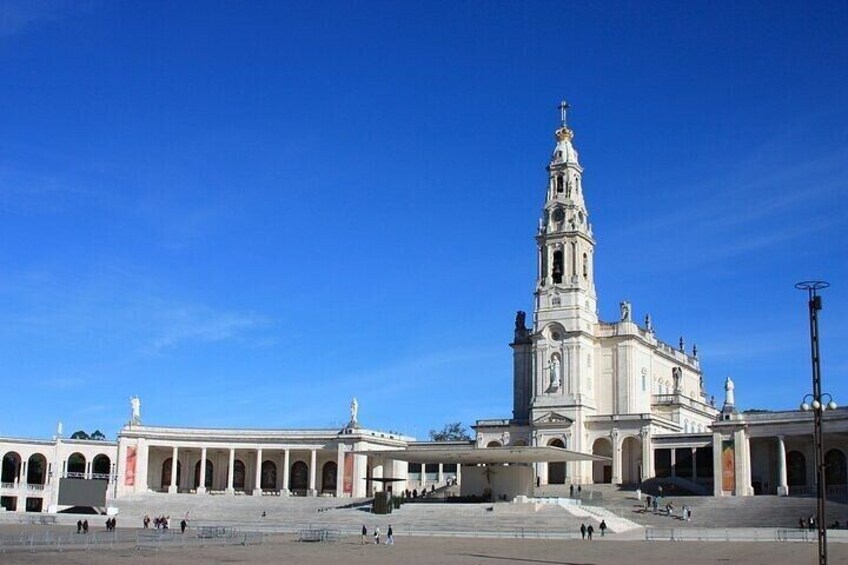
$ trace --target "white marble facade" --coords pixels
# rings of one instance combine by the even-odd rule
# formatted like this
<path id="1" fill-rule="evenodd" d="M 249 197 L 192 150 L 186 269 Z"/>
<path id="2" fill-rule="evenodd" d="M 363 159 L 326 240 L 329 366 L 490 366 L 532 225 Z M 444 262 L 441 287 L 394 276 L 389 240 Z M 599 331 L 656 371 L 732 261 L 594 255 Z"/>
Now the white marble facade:
<path id="1" fill-rule="evenodd" d="M 586 200 L 592 194 L 563 116 L 550 162 L 542 214 L 535 237 L 537 260 L 533 317 L 528 326 L 524 311 L 516 315 L 513 342 L 513 417 L 476 421 L 476 446 L 554 446 L 610 457 L 612 462 L 538 463 L 533 467 L 537 486 L 603 483 L 636 483 L 653 477 L 674 480 L 716 495 L 807 494 L 814 483 L 811 415 L 799 411 L 747 413 L 736 410 L 732 380 L 725 383 L 726 396 L 720 410 L 706 394 L 696 347 L 686 348 L 682 337 L 674 346 L 660 340 L 647 313 L 636 315 L 632 304 L 622 299 L 617 321 L 599 320 L 594 278 L 595 241 Z M 368 451 L 404 450 L 414 438 L 362 428 L 358 421 L 356 399 L 351 402 L 349 423 L 341 430 L 262 430 L 185 428 L 143 425 L 140 399 L 131 397 L 131 419 L 113 442 L 63 439 L 60 429 L 53 441 L 0 438 L 2 508 L 9 510 L 41 512 L 57 509 L 59 477 L 73 477 L 108 481 L 107 496 L 111 500 L 150 492 L 237 495 L 368 496 L 383 484 L 365 479 L 386 477 L 405 478 L 395 489 L 413 488 L 461 481 L 461 466 L 434 463 L 413 465 Z M 825 444 L 829 489 L 840 492 L 846 488 L 848 411 L 840 409 L 827 413 Z"/>

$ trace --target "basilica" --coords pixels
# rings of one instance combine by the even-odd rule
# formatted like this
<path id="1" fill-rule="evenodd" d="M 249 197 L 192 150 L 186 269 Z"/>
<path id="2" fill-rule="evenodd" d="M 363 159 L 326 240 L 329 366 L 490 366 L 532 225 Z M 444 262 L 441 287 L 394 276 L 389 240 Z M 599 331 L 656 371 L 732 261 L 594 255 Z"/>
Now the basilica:
<path id="1" fill-rule="evenodd" d="M 513 335 L 513 400 L 511 417 L 477 420 L 473 442 L 434 443 L 369 428 L 358 421 L 356 400 L 351 403 L 349 423 L 340 429 L 224 429 L 160 426 L 143 421 L 139 398 L 132 398 L 129 418 L 114 442 L 64 438 L 60 428 L 52 439 L 0 438 L 2 461 L 1 506 L 7 512 L 58 512 L 80 506 L 121 508 L 121 498 L 189 493 L 198 496 L 325 496 L 363 498 L 383 489 L 436 489 L 458 485 L 463 495 L 560 496 L 572 485 L 607 483 L 633 485 L 654 481 L 673 484 L 683 492 L 713 496 L 806 495 L 816 489 L 812 415 L 804 411 L 747 412 L 736 407 L 733 380 L 724 381 L 725 396 L 718 403 L 706 394 L 697 347 L 687 349 L 682 337 L 675 346 L 660 340 L 649 316 L 635 320 L 631 303 L 621 301 L 618 320 L 600 321 L 594 279 L 595 237 L 590 220 L 591 182 L 587 184 L 563 106 L 547 171 L 541 215 L 536 232 L 536 267 L 533 316 L 517 312 Z M 837 408 L 824 413 L 826 486 L 829 496 L 847 497 L 848 411 Z M 495 464 L 512 482 L 499 493 L 485 491 L 486 467 Z"/>

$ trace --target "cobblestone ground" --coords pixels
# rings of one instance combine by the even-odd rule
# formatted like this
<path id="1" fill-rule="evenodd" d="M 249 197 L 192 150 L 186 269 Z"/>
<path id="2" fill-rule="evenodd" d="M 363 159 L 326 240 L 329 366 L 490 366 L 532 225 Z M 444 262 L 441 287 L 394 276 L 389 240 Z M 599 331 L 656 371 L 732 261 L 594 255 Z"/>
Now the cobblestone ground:
<path id="1" fill-rule="evenodd" d="M 536 565 L 630 565 L 644 563 L 683 563 L 693 565 L 724 563 L 773 565 L 785 563 L 800 565 L 817 563 L 817 545 L 807 543 L 782 543 L 748 542 L 726 543 L 622 541 L 609 537 L 592 541 L 570 540 L 565 541 L 447 538 L 419 538 L 397 539 L 394 546 L 368 544 L 361 545 L 358 538 L 346 538 L 336 543 L 297 543 L 292 536 L 269 536 L 262 546 L 171 549 L 158 551 L 137 551 L 128 545 L 110 549 L 64 551 L 14 552 L 0 553 L 0 564 L 72 565 L 77 564 L 95 565 L 167 563 L 173 565 L 221 564 L 225 563 L 323 565 L 331 564 L 362 565 L 398 564 L 409 565 L 489 565 L 510 563 Z M 830 563 L 848 563 L 848 544 L 832 543 L 829 547 Z"/>

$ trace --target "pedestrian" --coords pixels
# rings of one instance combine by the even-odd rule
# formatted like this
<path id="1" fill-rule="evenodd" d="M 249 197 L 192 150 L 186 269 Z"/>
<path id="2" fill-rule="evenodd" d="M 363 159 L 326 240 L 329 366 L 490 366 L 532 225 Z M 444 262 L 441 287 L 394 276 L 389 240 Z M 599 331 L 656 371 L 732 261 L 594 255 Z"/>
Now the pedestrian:
<path id="1" fill-rule="evenodd" d="M 580 525 L 580 530 L 582 538 L 583 539 L 585 539 L 586 538 L 587 530 L 585 523 L 584 523 Z"/>
<path id="2" fill-rule="evenodd" d="M 380 540 L 381 532 L 379 526 L 376 526 L 374 532 L 374 543 L 376 544 L 380 544 Z"/>
<path id="3" fill-rule="evenodd" d="M 653 503 L 652 509 L 653 507 L 653 513 L 656 514 L 658 509 L 658 504 L 656 496 L 653 500 L 652 505 Z"/>
<path id="4" fill-rule="evenodd" d="M 569 494 L 570 498 L 574 498 L 574 486 L 572 483 L 569 488 Z"/>
<path id="5" fill-rule="evenodd" d="M 82 525 L 83 533 L 86 534 L 87 534 L 89 529 L 89 525 L 87 520 L 84 520 Z"/>
<path id="6" fill-rule="evenodd" d="M 361 529 L 361 545 L 365 545 L 366 543 L 367 529 L 366 525 L 363 524 L 362 528 Z"/>
<path id="7" fill-rule="evenodd" d="M 690 506 L 687 506 L 686 511 L 686 521 L 689 522 L 691 521 L 692 514 L 692 510 Z"/>
<path id="8" fill-rule="evenodd" d="M 806 522 L 804 517 L 802 515 L 799 519 L 799 525 L 801 530 L 804 530 L 806 526 Z"/>
<path id="9" fill-rule="evenodd" d="M 148 529 L 149 527 L 150 519 L 149 515 L 145 515 L 143 519 L 143 527 L 144 529 Z"/>
<path id="10" fill-rule="evenodd" d="M 578 498 L 581 495 L 582 491 L 582 485 L 578 485 L 577 490 L 578 494 Z"/>
<path id="11" fill-rule="evenodd" d="M 594 527 L 590 524 L 587 529 L 588 539 L 591 540 L 592 540 L 593 535 L 594 531 Z"/>
<path id="12" fill-rule="evenodd" d="M 661 497 L 663 496 L 663 488 L 661 484 L 659 487 L 658 485 L 658 496 Z"/>
<path id="13" fill-rule="evenodd" d="M 387 545 L 392 545 L 394 544 L 393 537 L 393 529 L 391 525 L 388 526 L 387 535 Z"/>
<path id="14" fill-rule="evenodd" d="M 78 534 L 82 533 L 82 521 L 80 520 L 78 520 L 77 525 L 77 532 Z"/>
<path id="15" fill-rule="evenodd" d="M 187 521 L 184 519 L 182 519 L 180 523 L 181 534 L 185 534 L 184 533 L 187 527 Z"/>
<path id="16" fill-rule="evenodd" d="M 638 488 L 637 486 L 636 492 L 637 500 L 641 502 L 642 498 L 642 493 L 641 488 Z"/>
<path id="17" fill-rule="evenodd" d="M 607 526 L 605 522 L 605 520 L 602 520 L 599 526 L 600 532 L 601 532 L 601 536 L 604 537 L 605 536 L 605 532 L 607 528 Z"/>

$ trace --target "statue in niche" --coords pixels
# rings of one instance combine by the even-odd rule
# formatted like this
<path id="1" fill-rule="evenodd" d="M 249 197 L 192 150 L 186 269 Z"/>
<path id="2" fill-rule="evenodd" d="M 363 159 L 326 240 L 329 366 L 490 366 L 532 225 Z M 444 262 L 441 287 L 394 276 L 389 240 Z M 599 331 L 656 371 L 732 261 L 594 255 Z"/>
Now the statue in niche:
<path id="1" fill-rule="evenodd" d="M 673 381 L 674 391 L 677 392 L 680 390 L 681 384 L 682 371 L 679 367 L 675 367 L 672 369 Z"/>
<path id="2" fill-rule="evenodd" d="M 354 397 L 350 404 L 350 424 L 357 424 L 358 410 L 358 403 L 356 398 Z"/>
<path id="3" fill-rule="evenodd" d="M 557 389 L 561 386 L 560 371 L 560 366 L 558 358 L 554 357 L 549 362 L 549 366 L 551 386 L 553 389 Z"/>
<path id="4" fill-rule="evenodd" d="M 131 408 L 131 423 L 136 424 L 140 423 L 140 400 L 138 396 L 133 396 L 130 398 Z"/>
<path id="5" fill-rule="evenodd" d="M 632 309 L 630 301 L 621 301 L 620 304 L 621 321 L 629 322 L 632 321 Z"/>

